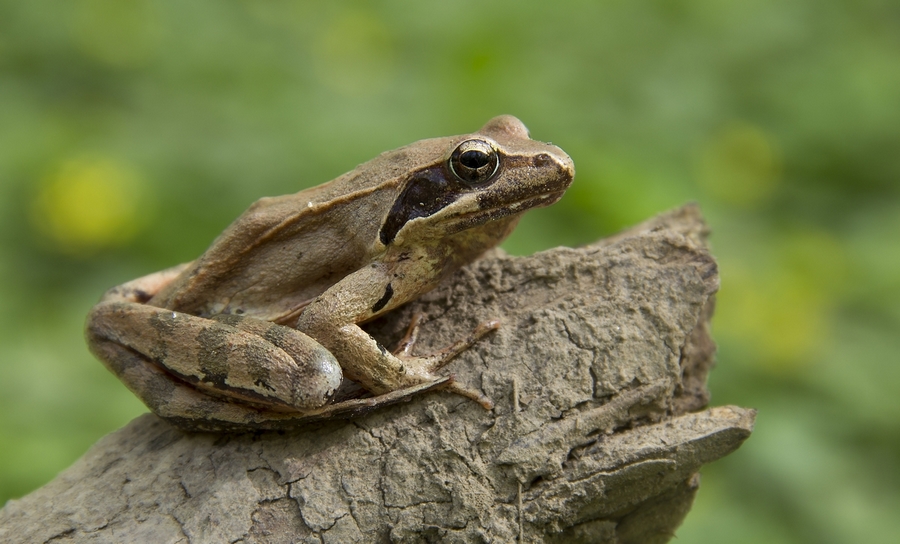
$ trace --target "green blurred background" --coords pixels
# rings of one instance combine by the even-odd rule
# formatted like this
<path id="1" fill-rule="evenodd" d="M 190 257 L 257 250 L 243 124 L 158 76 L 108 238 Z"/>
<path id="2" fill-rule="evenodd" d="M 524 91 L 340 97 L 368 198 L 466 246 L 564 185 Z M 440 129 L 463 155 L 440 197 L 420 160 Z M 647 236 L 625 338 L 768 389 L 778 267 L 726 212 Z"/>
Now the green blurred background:
<path id="1" fill-rule="evenodd" d="M 101 437 L 145 410 L 86 350 L 81 336 L 85 312 L 109 286 L 196 257 L 224 227 L 258 196 L 288 193 L 326 181 L 379 153 L 427 137 L 470 132 L 498 113 L 519 115 L 537 139 L 551 140 L 573 155 L 578 179 L 559 205 L 529 214 L 505 246 L 513 254 L 586 243 L 690 200 L 699 201 L 711 225 L 723 282 L 714 327 L 721 361 L 710 378 L 714 402 L 759 408 L 757 431 L 740 451 L 704 470 L 703 486 L 677 542 L 787 543 L 895 542 L 900 530 L 900 243 L 900 4 L 893 0 L 601 1 L 294 2 L 284 1 L 0 1 L 0 502 L 25 494 L 51 479 Z"/>

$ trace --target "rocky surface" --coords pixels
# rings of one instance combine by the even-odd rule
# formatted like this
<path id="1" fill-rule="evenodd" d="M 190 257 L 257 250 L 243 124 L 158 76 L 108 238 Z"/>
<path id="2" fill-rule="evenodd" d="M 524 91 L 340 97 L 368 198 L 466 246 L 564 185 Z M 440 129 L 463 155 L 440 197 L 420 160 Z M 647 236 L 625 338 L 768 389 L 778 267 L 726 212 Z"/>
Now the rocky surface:
<path id="1" fill-rule="evenodd" d="M 491 412 L 462 397 L 439 391 L 420 394 L 408 402 L 385 407 L 359 418 L 314 423 L 295 430 L 231 434 L 186 433 L 148 413 L 99 441 L 86 455 L 48 485 L 0 509 L 0 542 L 57 542 L 559 542 L 646 543 L 668 542 L 688 511 L 699 483 L 698 468 L 735 450 L 752 432 L 754 411 L 735 407 L 704 409 L 709 399 L 705 384 L 715 350 L 707 329 L 718 284 L 717 267 L 705 243 L 707 231 L 696 207 L 686 206 L 600 242 L 578 249 L 558 248 L 520 259 L 496 251 L 456 274 L 435 291 L 368 326 L 386 346 L 397 342 L 415 311 L 428 316 L 415 351 L 423 354 L 454 342 L 484 320 L 501 319 L 504 326 L 446 367 L 459 381 L 483 390 L 497 405 Z"/>

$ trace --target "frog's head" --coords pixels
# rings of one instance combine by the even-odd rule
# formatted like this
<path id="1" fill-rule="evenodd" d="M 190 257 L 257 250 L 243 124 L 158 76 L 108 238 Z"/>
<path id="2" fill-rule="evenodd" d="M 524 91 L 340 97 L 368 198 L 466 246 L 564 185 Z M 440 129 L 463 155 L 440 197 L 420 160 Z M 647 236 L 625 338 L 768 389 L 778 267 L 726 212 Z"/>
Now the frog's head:
<path id="1" fill-rule="evenodd" d="M 506 115 L 492 119 L 476 133 L 446 139 L 449 144 L 440 161 L 414 172 L 406 182 L 402 191 L 394 203 L 379 233 L 382 244 L 427 239 L 442 239 L 467 230 L 485 246 L 496 244 L 509 233 L 520 215 L 531 208 L 549 205 L 559 200 L 574 178 L 574 165 L 572 159 L 558 147 L 530 139 L 527 129 L 517 118 Z"/>

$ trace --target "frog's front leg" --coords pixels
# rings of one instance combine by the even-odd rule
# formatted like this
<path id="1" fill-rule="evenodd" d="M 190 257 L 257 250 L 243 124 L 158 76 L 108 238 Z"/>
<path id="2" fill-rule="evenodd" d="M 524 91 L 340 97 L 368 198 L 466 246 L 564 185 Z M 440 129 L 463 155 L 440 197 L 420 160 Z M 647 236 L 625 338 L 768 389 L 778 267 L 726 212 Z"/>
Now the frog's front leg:
<path id="1" fill-rule="evenodd" d="M 487 409 L 493 408 L 493 402 L 480 392 L 435 374 L 453 358 L 500 325 L 494 320 L 480 325 L 468 336 L 445 349 L 428 356 L 420 357 L 408 355 L 410 339 L 405 339 L 397 353 L 392 353 L 359 327 L 358 323 L 364 322 L 417 296 L 419 292 L 403 292 L 404 286 L 409 285 L 408 278 L 381 264 L 374 264 L 350 274 L 305 307 L 296 324 L 296 328 L 314 338 L 328 349 L 339 361 L 346 377 L 359 383 L 368 390 L 377 395 L 439 381 L 447 382 L 439 388 L 471 398 Z"/>
<path id="2" fill-rule="evenodd" d="M 90 348 L 104 364 L 157 413 L 177 418 L 219 417 L 215 412 L 224 411 L 230 414 L 226 419 L 242 421 L 248 418 L 230 412 L 246 410 L 249 417 L 264 411 L 302 412 L 315 410 L 327 404 L 342 380 L 340 366 L 327 350 L 309 337 L 289 328 L 250 318 L 224 316 L 208 319 L 143 304 L 137 301 L 152 295 L 154 286 L 161 287 L 160 275 L 169 276 L 165 271 L 113 289 L 92 310 L 87 319 L 86 334 Z M 245 403 L 245 409 L 231 401 Z"/>

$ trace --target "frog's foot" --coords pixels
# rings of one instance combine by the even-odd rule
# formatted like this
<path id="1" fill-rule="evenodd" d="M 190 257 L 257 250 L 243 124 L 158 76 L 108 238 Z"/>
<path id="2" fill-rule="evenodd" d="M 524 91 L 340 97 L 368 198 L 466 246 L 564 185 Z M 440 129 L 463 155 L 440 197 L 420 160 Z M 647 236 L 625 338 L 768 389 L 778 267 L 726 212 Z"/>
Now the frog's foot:
<path id="1" fill-rule="evenodd" d="M 416 312 L 413 316 L 403 338 L 402 338 L 393 352 L 394 355 L 403 356 L 411 356 L 411 352 L 418 338 L 420 327 L 425 318 L 425 314 L 421 312 Z"/>
<path id="2" fill-rule="evenodd" d="M 456 381 L 452 374 L 449 381 L 444 385 L 439 387 L 439 389 L 451 392 L 468 398 L 478 403 L 486 410 L 492 410 L 494 406 L 493 401 L 488 397 L 479 391 L 465 386 Z"/>
<path id="3" fill-rule="evenodd" d="M 420 361 L 421 368 L 427 375 L 437 377 L 435 373 L 446 365 L 455 357 L 475 344 L 482 338 L 500 327 L 500 322 L 496 320 L 491 320 L 480 323 L 468 336 L 437 352 L 425 357 L 417 357 L 410 355 L 418 336 L 419 329 L 424 319 L 424 314 L 416 313 L 413 317 L 405 335 L 394 352 L 401 359 Z M 487 410 L 492 409 L 494 405 L 492 400 L 479 391 L 462 385 L 451 376 L 450 380 L 440 387 L 440 389 L 455 393 L 475 401 Z"/>
<path id="4" fill-rule="evenodd" d="M 439 370 L 451 361 L 455 357 L 464 351 L 470 348 L 482 338 L 500 327 L 500 320 L 490 320 L 481 323 L 466 337 L 439 351 L 427 357 L 429 360 L 429 366 L 428 370 L 432 372 Z"/>
<path id="5" fill-rule="evenodd" d="M 429 361 L 426 366 L 428 371 L 432 372 L 440 369 L 447 364 L 455 357 L 472 346 L 489 333 L 500 328 L 500 320 L 489 320 L 479 324 L 466 338 L 462 339 L 447 347 L 426 357 Z M 405 334 L 392 353 L 401 358 L 417 358 L 410 354 L 418 339 L 419 331 L 425 317 L 424 313 L 416 312 L 412 318 Z"/>

